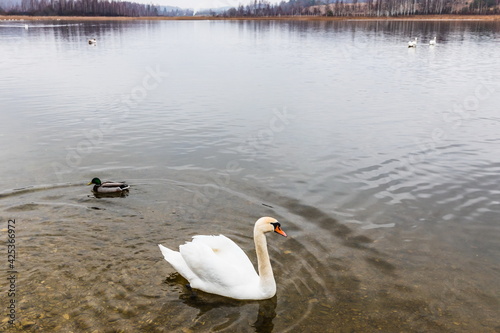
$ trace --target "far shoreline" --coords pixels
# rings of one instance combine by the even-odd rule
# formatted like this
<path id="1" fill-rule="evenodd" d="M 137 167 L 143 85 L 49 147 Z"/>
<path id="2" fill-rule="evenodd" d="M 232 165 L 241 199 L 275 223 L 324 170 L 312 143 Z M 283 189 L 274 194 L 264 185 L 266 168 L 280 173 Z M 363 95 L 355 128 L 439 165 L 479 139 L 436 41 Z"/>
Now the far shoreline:
<path id="1" fill-rule="evenodd" d="M 114 21 L 147 20 L 163 20 L 180 21 L 203 20 L 224 20 L 228 21 L 235 20 L 257 20 L 270 21 L 274 20 L 291 21 L 289 20 L 298 21 L 500 21 L 500 15 L 458 15 L 445 14 L 441 15 L 422 15 L 406 16 L 384 17 L 352 16 L 333 17 L 321 16 L 284 16 L 276 17 L 272 16 L 268 17 L 215 17 L 211 16 L 169 17 L 164 16 L 146 17 L 122 17 L 100 16 L 41 16 L 7 15 L 0 15 L 0 21 L 55 21 Z"/>

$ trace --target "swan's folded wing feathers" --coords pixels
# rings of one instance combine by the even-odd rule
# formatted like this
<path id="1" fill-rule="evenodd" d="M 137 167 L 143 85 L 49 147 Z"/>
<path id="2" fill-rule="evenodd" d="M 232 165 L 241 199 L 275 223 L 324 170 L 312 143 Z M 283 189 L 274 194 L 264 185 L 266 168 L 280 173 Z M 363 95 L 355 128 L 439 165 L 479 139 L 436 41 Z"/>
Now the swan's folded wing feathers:
<path id="1" fill-rule="evenodd" d="M 180 252 L 190 270 L 191 270 L 198 279 L 191 282 L 192 287 L 209 292 L 221 294 L 225 289 L 240 285 L 258 279 L 258 275 L 243 251 L 227 238 L 223 239 L 212 239 L 209 237 L 214 237 L 218 238 L 221 236 L 196 236 L 193 241 L 180 246 Z M 241 254 L 230 254 L 227 241 L 233 243 L 243 254 L 249 265 L 242 265 L 242 259 Z"/>
<path id="2" fill-rule="evenodd" d="M 169 262 L 174 269 L 187 280 L 189 281 L 197 277 L 195 275 L 186 263 L 180 252 L 174 251 L 165 247 L 159 243 L 158 245 L 166 261 Z"/>
<path id="3" fill-rule="evenodd" d="M 214 236 L 198 235 L 193 237 L 193 242 L 196 243 L 200 242 L 210 247 L 215 254 L 222 260 L 229 262 L 234 263 L 246 273 L 252 271 L 256 274 L 254 266 L 244 251 L 233 241 L 224 235 Z"/>

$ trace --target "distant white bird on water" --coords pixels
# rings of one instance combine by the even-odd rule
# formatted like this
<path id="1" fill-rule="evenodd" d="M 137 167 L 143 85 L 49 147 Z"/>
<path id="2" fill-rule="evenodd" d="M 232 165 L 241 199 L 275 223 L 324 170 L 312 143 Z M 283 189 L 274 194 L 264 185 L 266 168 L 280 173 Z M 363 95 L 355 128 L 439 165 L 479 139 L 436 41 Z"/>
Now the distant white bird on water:
<path id="1" fill-rule="evenodd" d="M 92 45 L 96 45 L 97 41 L 95 38 L 92 38 L 88 40 L 88 44 Z"/>
<path id="2" fill-rule="evenodd" d="M 410 48 L 412 47 L 416 47 L 417 45 L 417 37 L 415 37 L 414 41 L 410 40 L 408 43 L 408 47 Z"/>
<path id="3" fill-rule="evenodd" d="M 25 29 L 29 29 L 29 28 L 28 24 L 25 24 L 24 27 Z"/>
<path id="4" fill-rule="evenodd" d="M 434 46 L 432 45 L 436 45 L 436 37 L 434 37 L 434 38 L 430 40 L 429 45 Z"/>

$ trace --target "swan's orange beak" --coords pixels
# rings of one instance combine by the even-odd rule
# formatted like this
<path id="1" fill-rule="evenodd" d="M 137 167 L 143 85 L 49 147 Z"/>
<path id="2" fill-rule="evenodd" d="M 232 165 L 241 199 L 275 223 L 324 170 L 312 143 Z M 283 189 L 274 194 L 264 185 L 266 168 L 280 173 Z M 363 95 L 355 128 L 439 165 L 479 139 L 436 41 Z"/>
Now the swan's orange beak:
<path id="1" fill-rule="evenodd" d="M 274 229 L 275 232 L 285 237 L 287 237 L 286 233 L 283 231 L 279 225 L 276 225 Z"/>

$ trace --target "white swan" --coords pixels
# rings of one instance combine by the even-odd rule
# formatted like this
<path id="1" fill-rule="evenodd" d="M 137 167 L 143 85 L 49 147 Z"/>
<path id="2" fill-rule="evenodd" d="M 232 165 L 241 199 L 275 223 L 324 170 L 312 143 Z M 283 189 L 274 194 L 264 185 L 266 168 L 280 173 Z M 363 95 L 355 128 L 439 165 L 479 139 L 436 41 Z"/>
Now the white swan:
<path id="1" fill-rule="evenodd" d="M 408 47 L 416 47 L 417 45 L 417 37 L 415 37 L 414 41 L 411 41 L 411 39 L 408 43 Z"/>
<path id="2" fill-rule="evenodd" d="M 436 37 L 434 37 L 434 38 L 430 40 L 429 45 L 436 45 Z"/>
<path id="3" fill-rule="evenodd" d="M 181 275 L 189 281 L 191 287 L 210 293 L 242 300 L 258 300 L 272 298 L 276 293 L 276 285 L 268 253 L 265 233 L 273 231 L 282 235 L 287 236 L 276 219 L 269 217 L 262 217 L 256 221 L 254 228 L 254 240 L 257 257 L 259 275 L 255 269 L 250 260 L 240 247 L 231 240 L 223 235 L 215 236 L 206 236 L 202 235 L 194 236 L 192 241 L 179 246 L 179 252 L 171 250 L 159 244 L 160 249 L 166 261 L 170 263 Z"/>

